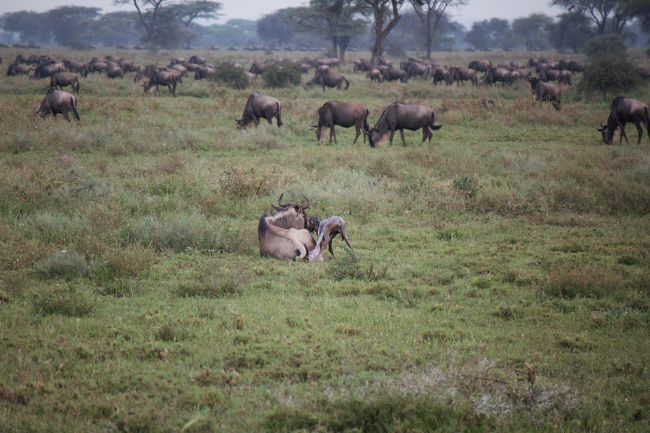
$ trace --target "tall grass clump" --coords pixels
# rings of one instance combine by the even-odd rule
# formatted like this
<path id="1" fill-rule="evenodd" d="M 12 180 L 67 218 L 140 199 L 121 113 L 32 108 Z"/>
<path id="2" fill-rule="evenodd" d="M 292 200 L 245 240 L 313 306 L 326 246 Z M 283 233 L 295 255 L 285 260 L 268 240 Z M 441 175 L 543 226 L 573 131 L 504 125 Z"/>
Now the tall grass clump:
<path id="1" fill-rule="evenodd" d="M 150 247 L 160 251 L 169 249 L 177 252 L 181 252 L 191 248 L 202 250 L 220 249 L 222 230 L 211 224 L 202 216 L 198 214 L 171 214 L 162 216 L 149 216 L 131 223 L 122 231 L 122 239 L 127 244 L 138 243 L 145 247 Z"/>
<path id="2" fill-rule="evenodd" d="M 562 266 L 555 266 L 550 270 L 546 284 L 543 290 L 546 295 L 550 297 L 571 299 L 576 298 L 601 298 L 610 294 L 614 294 L 622 288 L 624 283 L 621 279 L 594 266 L 574 266 L 564 265 Z"/>
<path id="3" fill-rule="evenodd" d="M 36 265 L 36 272 L 45 278 L 62 278 L 69 280 L 80 277 L 87 276 L 90 271 L 90 267 L 86 258 L 82 255 L 75 252 L 60 251 L 43 260 Z"/>
<path id="4" fill-rule="evenodd" d="M 42 315 L 58 315 L 76 317 L 86 316 L 92 312 L 95 306 L 95 301 L 93 297 L 87 293 L 75 287 L 65 286 L 64 287 L 55 286 L 37 292 L 33 295 L 32 306 L 35 312 Z"/>

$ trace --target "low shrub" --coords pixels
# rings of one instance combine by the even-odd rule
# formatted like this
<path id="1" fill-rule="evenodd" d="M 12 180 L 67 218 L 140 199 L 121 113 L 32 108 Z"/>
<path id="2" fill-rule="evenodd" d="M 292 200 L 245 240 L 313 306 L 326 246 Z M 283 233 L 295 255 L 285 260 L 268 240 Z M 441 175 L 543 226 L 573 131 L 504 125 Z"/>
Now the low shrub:
<path id="1" fill-rule="evenodd" d="M 291 63 L 284 63 L 282 64 L 274 64 L 267 67 L 263 75 L 265 86 L 272 88 L 278 88 L 287 87 L 290 85 L 300 85 L 302 76 L 300 65 Z"/>
<path id="2" fill-rule="evenodd" d="M 239 90 L 248 87 L 249 83 L 248 77 L 242 68 L 229 63 L 222 63 L 216 66 L 216 72 L 213 78 L 216 82 L 225 86 Z"/>
<path id="3" fill-rule="evenodd" d="M 44 278 L 54 278 L 58 277 L 68 280 L 88 275 L 90 271 L 90 267 L 87 260 L 84 256 L 74 252 L 60 251 L 36 264 L 36 271 Z"/>
<path id="4" fill-rule="evenodd" d="M 577 266 L 564 265 L 560 266 L 555 266 L 550 270 L 546 284 L 543 290 L 546 295 L 551 297 L 572 299 L 577 297 L 598 298 L 617 292 L 624 284 L 624 282 L 610 273 L 605 272 L 601 269 L 593 266 Z"/>
<path id="5" fill-rule="evenodd" d="M 35 293 L 32 302 L 33 309 L 39 314 L 46 315 L 58 315 L 76 317 L 86 316 L 92 312 L 95 306 L 95 302 L 94 298 L 84 291 L 74 287 L 68 286 L 54 286 Z"/>

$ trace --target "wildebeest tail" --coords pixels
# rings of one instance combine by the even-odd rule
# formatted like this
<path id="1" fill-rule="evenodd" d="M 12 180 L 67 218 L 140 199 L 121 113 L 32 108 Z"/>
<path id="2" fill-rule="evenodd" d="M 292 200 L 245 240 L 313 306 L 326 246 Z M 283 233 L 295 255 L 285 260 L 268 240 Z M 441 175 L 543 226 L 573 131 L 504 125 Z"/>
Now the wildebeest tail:
<path id="1" fill-rule="evenodd" d="M 277 111 L 277 121 L 278 127 L 281 127 L 283 124 L 281 116 L 281 106 L 280 102 L 278 102 L 276 103 Z"/>
<path id="2" fill-rule="evenodd" d="M 77 94 L 79 94 L 80 90 L 80 85 L 79 80 L 76 76 L 75 78 L 75 89 Z"/>
<path id="3" fill-rule="evenodd" d="M 365 115 L 363 121 L 363 126 L 366 133 L 368 133 L 370 129 L 369 126 L 368 121 L 369 111 L 367 108 L 365 111 Z"/>
<path id="4" fill-rule="evenodd" d="M 433 112 L 431 118 L 430 126 L 432 130 L 437 130 L 441 129 L 443 125 L 435 125 L 435 121 L 436 117 L 435 112 Z"/>
<path id="5" fill-rule="evenodd" d="M 78 112 L 77 109 L 77 102 L 76 98 L 73 98 L 72 101 L 72 110 L 75 117 L 78 121 L 80 121 L 80 117 Z"/>
<path id="6" fill-rule="evenodd" d="M 650 137 L 650 109 L 647 105 L 645 108 L 645 117 L 644 121 L 649 134 Z"/>
<path id="7" fill-rule="evenodd" d="M 348 81 L 345 77 L 344 80 L 346 81 L 346 85 L 345 90 L 348 90 L 350 84 L 349 79 Z"/>

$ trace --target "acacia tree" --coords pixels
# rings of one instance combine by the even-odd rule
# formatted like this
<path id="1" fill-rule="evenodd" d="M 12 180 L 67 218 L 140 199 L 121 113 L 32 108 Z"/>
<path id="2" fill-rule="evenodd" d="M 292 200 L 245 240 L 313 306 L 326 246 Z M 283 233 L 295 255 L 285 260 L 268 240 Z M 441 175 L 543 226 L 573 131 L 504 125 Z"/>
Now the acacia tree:
<path id="1" fill-rule="evenodd" d="M 432 49 L 436 35 L 439 29 L 439 25 L 446 12 L 449 7 L 461 6 L 466 4 L 467 0 L 409 0 L 416 14 L 420 20 L 424 28 L 425 45 L 427 58 L 431 58 Z"/>
<path id="2" fill-rule="evenodd" d="M 172 16 L 178 19 L 186 27 L 186 47 L 189 48 L 190 42 L 196 35 L 188 31 L 187 30 L 194 21 L 198 19 L 215 19 L 220 15 L 219 12 L 222 6 L 220 3 L 206 0 L 193 0 L 182 3 L 176 4 L 170 6 Z"/>
<path id="3" fill-rule="evenodd" d="M 50 42 L 52 35 L 51 27 L 49 23 L 49 16 L 47 12 L 41 13 L 30 11 L 8 12 L 1 16 L 0 23 L 3 29 L 9 32 L 18 33 L 22 42 L 31 42 L 46 43 Z"/>
<path id="4" fill-rule="evenodd" d="M 93 7 L 73 6 L 61 6 L 47 12 L 49 16 L 49 21 L 55 41 L 60 45 L 75 48 L 85 48 L 89 46 L 93 36 L 93 30 L 97 25 L 97 19 L 99 16 L 100 8 Z"/>
<path id="5" fill-rule="evenodd" d="M 358 0 L 360 6 L 363 6 L 370 19 L 373 31 L 374 41 L 371 53 L 371 64 L 376 65 L 383 54 L 384 50 L 384 46 L 387 37 L 390 32 L 397 24 L 401 18 L 399 11 L 405 0 Z"/>
<path id="6" fill-rule="evenodd" d="M 360 10 L 357 0 L 311 0 L 308 7 L 299 8 L 295 10 L 294 16 L 298 30 L 321 35 L 332 43 L 331 55 L 339 58 L 341 62 L 345 63 L 345 54 L 352 39 L 364 31 L 364 22 L 354 17 Z"/>
<path id="7" fill-rule="evenodd" d="M 632 17 L 632 15 L 624 0 L 553 0 L 552 4 L 566 9 L 570 12 L 576 12 L 584 15 L 595 25 L 597 34 L 603 34 L 610 31 L 620 34 L 624 31 L 626 25 Z"/>
<path id="8" fill-rule="evenodd" d="M 513 34 L 516 40 L 525 46 L 528 51 L 549 49 L 550 43 L 550 30 L 554 23 L 552 18 L 544 14 L 531 14 L 531 15 L 513 20 L 512 25 Z"/>
<path id="9" fill-rule="evenodd" d="M 164 7 L 172 1 L 168 0 L 115 0 L 112 2 L 116 5 L 123 5 L 133 3 L 141 23 L 146 35 L 147 44 L 151 47 L 155 47 L 155 37 Z"/>

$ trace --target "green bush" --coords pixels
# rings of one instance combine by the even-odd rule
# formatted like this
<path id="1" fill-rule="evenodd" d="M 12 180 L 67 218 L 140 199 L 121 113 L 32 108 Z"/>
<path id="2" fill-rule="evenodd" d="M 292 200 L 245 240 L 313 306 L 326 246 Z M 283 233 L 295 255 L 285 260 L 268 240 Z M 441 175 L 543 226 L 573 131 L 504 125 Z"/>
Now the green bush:
<path id="1" fill-rule="evenodd" d="M 618 94 L 629 91 L 640 85 L 640 78 L 634 65 L 629 61 L 626 47 L 620 36 L 612 34 L 608 34 L 592 38 L 585 47 L 585 53 L 589 60 L 585 68 L 584 77 L 579 86 L 580 90 L 588 93 L 599 92 L 606 96 L 610 94 Z"/>
<path id="2" fill-rule="evenodd" d="M 215 81 L 225 86 L 236 89 L 243 89 L 249 86 L 249 81 L 248 77 L 242 68 L 241 68 L 229 63 L 223 63 L 216 66 L 216 72 L 214 76 Z"/>
<path id="3" fill-rule="evenodd" d="M 68 252 L 62 251 L 51 256 L 41 261 L 36 267 L 37 272 L 43 277 L 48 278 L 61 277 L 67 280 L 88 275 L 90 268 L 88 262 L 84 256 L 74 252 Z"/>
<path id="4" fill-rule="evenodd" d="M 288 87 L 290 85 L 300 85 L 301 81 L 302 73 L 300 65 L 291 63 L 285 63 L 281 64 L 274 64 L 267 67 L 264 74 L 265 87 L 276 88 Z"/>
<path id="5" fill-rule="evenodd" d="M 623 40 L 621 37 L 615 34 L 607 34 L 603 35 L 597 36 L 588 41 L 584 49 L 585 53 L 590 60 L 606 57 L 606 58 L 623 57 L 627 57 L 627 49 Z"/>

